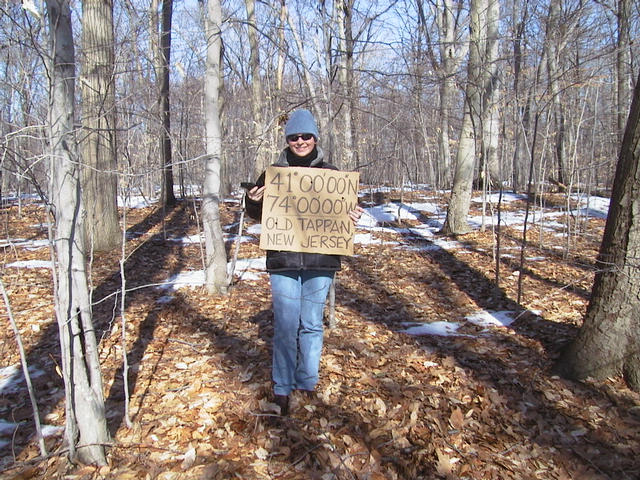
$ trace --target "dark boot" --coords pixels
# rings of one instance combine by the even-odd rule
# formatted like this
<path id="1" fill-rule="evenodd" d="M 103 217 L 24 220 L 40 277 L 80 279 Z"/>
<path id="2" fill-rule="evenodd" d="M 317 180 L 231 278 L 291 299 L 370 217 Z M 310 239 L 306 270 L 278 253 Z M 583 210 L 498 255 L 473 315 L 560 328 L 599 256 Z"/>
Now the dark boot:
<path id="1" fill-rule="evenodd" d="M 284 416 L 288 415 L 289 411 L 289 396 L 285 395 L 277 395 L 276 393 L 274 403 L 280 407 L 280 416 Z"/>

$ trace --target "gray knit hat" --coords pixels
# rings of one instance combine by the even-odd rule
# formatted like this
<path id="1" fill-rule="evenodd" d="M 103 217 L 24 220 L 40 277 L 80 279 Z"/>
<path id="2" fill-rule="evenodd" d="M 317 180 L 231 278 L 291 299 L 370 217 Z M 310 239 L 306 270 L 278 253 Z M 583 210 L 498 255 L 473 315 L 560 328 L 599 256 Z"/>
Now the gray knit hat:
<path id="1" fill-rule="evenodd" d="M 290 116 L 285 126 L 285 138 L 290 135 L 308 133 L 312 134 L 317 141 L 319 135 L 317 126 L 314 118 L 311 112 L 305 109 L 300 109 L 293 112 Z"/>

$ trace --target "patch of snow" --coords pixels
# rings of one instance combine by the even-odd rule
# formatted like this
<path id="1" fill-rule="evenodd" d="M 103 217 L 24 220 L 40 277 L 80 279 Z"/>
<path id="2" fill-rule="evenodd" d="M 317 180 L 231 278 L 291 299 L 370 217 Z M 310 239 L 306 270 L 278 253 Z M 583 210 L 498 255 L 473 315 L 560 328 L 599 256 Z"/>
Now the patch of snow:
<path id="1" fill-rule="evenodd" d="M 52 269 L 52 262 L 43 260 L 25 260 L 23 261 L 17 261 L 6 265 L 7 267 L 18 268 L 43 268 Z"/>
<path id="2" fill-rule="evenodd" d="M 598 218 L 607 218 L 610 205 L 610 199 L 601 197 L 591 196 L 584 196 L 584 195 L 577 198 L 579 204 L 581 208 L 577 211 L 583 215 Z"/>
<path id="3" fill-rule="evenodd" d="M 469 336 L 469 335 L 457 333 L 461 325 L 455 322 L 437 321 L 436 322 L 419 324 L 406 324 L 411 326 L 400 332 L 410 335 L 421 336 L 425 335 L 448 336 Z M 505 327 L 510 325 L 515 320 L 512 318 L 513 312 L 509 311 L 501 311 L 495 312 L 481 310 L 467 317 L 466 320 L 481 327 L 488 327 L 492 326 Z"/>
<path id="4" fill-rule="evenodd" d="M 234 275 L 238 277 L 242 280 L 257 280 L 266 273 L 266 257 L 260 257 L 258 258 L 237 259 L 235 267 Z M 228 271 L 230 270 L 231 264 L 228 264 Z"/>
<path id="5" fill-rule="evenodd" d="M 398 245 L 400 242 L 392 241 L 384 241 L 378 237 L 373 236 L 373 230 L 368 233 L 358 233 L 354 234 L 353 242 L 354 244 L 369 245 Z M 380 229 L 375 231 L 381 231 Z"/>
<path id="6" fill-rule="evenodd" d="M 261 224 L 257 223 L 249 226 L 246 231 L 248 234 L 255 235 L 260 235 L 261 233 Z"/>
<path id="7" fill-rule="evenodd" d="M 514 312 L 510 311 L 485 311 L 483 310 L 466 317 L 466 320 L 476 325 L 483 327 L 488 327 L 492 326 L 505 327 L 509 326 L 514 320 L 512 316 Z"/>
<path id="8" fill-rule="evenodd" d="M 7 436 L 12 435 L 15 430 L 18 426 L 18 424 L 12 422 L 8 422 L 4 419 L 0 419 L 0 435 L 3 436 Z"/>
<path id="9" fill-rule="evenodd" d="M 429 213 L 434 215 L 438 215 L 443 214 L 437 203 L 432 202 L 424 203 L 411 203 L 407 205 L 411 208 L 416 211 Z"/>
<path id="10" fill-rule="evenodd" d="M 244 243 L 253 241 L 254 239 L 253 237 L 249 237 L 249 236 L 244 235 L 239 238 L 240 243 Z M 236 235 L 231 235 L 228 237 L 229 241 L 234 242 L 238 239 L 238 236 Z"/>
<path id="11" fill-rule="evenodd" d="M 367 208 L 366 208 L 358 223 L 358 226 L 369 227 L 374 227 L 381 223 L 388 223 L 395 222 L 397 219 L 396 212 L 397 214 L 397 208 L 395 208 L 395 213 L 393 207 L 389 204 L 385 204 L 383 205 Z"/>
<path id="12" fill-rule="evenodd" d="M 126 197 L 118 196 L 118 202 L 117 200 L 118 207 L 123 207 L 135 209 L 136 208 L 145 208 L 157 203 L 158 199 L 150 199 L 139 195 L 137 196 L 128 196 Z"/>
<path id="13" fill-rule="evenodd" d="M 255 258 L 237 259 L 235 269 L 236 271 L 241 270 L 247 270 L 251 269 L 256 270 L 266 270 L 266 256 L 262 256 L 264 257 Z"/>
<path id="14" fill-rule="evenodd" d="M 173 275 L 159 287 L 171 291 L 175 291 L 181 288 L 186 287 L 193 288 L 204 285 L 205 281 L 204 270 L 196 270 L 194 271 L 183 271 Z"/>
<path id="15" fill-rule="evenodd" d="M 461 325 L 455 322 L 436 321 L 436 322 L 414 325 L 402 331 L 404 333 L 417 336 L 424 335 L 451 336 L 462 336 L 456 332 Z"/>
<path id="16" fill-rule="evenodd" d="M 64 431 L 64 427 L 60 426 L 46 425 L 42 425 L 41 428 L 43 436 L 44 437 L 46 438 L 54 436 L 61 435 Z"/>
<path id="17" fill-rule="evenodd" d="M 173 237 L 168 239 L 168 241 L 179 243 L 183 245 L 194 244 L 199 244 L 204 241 L 204 236 L 201 234 L 196 234 L 188 236 L 180 237 Z"/>
<path id="18" fill-rule="evenodd" d="M 513 192 L 503 192 L 501 201 L 504 203 L 507 203 L 520 200 L 526 200 L 527 196 L 524 194 L 517 194 Z M 500 199 L 500 192 L 495 192 L 485 196 L 485 200 L 494 204 L 497 204 Z M 472 201 L 476 203 L 482 203 L 483 199 L 482 195 L 472 198 Z"/>
<path id="19" fill-rule="evenodd" d="M 26 383 L 23 374 L 21 364 L 14 364 L 0 369 L 0 393 L 5 394 L 14 394 L 26 389 Z M 29 374 L 32 379 L 45 375 L 45 372 L 35 367 L 29 367 Z"/>
<path id="20" fill-rule="evenodd" d="M 30 250 L 35 250 L 49 246 L 49 241 L 46 239 L 33 240 L 19 239 L 10 239 L 0 243 L 0 247 L 15 247 L 24 248 Z"/>
<path id="21" fill-rule="evenodd" d="M 205 275 L 203 270 L 197 270 L 193 271 L 184 271 L 172 276 L 157 288 L 173 291 L 186 287 L 193 288 L 201 286 L 205 284 Z M 237 259 L 234 274 L 243 280 L 255 280 L 259 279 L 261 275 L 264 275 L 266 268 L 266 257 L 258 257 L 260 258 Z M 160 298 L 169 300 L 173 298 L 166 295 Z M 227 270 L 229 273 L 231 266 L 231 261 L 227 265 Z"/>

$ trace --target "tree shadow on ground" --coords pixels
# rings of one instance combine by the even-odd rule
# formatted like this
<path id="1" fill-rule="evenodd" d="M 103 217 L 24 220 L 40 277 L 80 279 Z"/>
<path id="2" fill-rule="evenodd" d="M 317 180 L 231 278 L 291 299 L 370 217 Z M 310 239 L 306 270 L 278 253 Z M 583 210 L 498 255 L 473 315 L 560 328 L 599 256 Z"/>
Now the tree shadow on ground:
<path id="1" fill-rule="evenodd" d="M 557 347 L 557 325 L 536 318 L 535 328 L 526 329 L 516 324 L 515 329 L 536 342 L 524 342 L 511 335 L 498 333 L 491 340 L 496 348 L 475 351 L 474 342 L 454 342 L 444 339 L 406 337 L 406 351 L 423 350 L 443 362 L 452 359 L 451 376 L 458 367 L 474 379 L 476 384 L 496 393 L 487 414 L 500 416 L 500 422 L 491 424 L 492 428 L 512 429 L 517 442 L 521 437 L 543 452 L 559 450 L 558 458 L 565 458 L 568 466 L 580 466 L 616 478 L 628 478 L 634 467 L 626 451 L 595 428 L 590 427 L 584 418 L 576 418 L 561 408 L 551 394 L 560 381 L 550 379 L 544 351 L 536 347 L 538 340 L 550 355 Z M 286 467 L 274 473 L 280 478 L 309 478 L 331 469 L 338 478 L 351 478 L 354 474 L 348 463 L 361 456 L 355 444 L 332 445 L 327 436 L 330 430 L 358 440 L 371 452 L 377 452 L 381 463 L 395 470 L 399 478 L 435 478 L 437 457 L 431 444 L 438 439 L 445 442 L 461 432 L 451 433 L 449 426 L 433 422 L 430 429 L 417 429 L 407 433 L 408 444 L 399 447 L 392 431 L 380 432 L 392 413 L 372 423 L 349 404 L 354 394 L 363 401 L 374 395 L 398 400 L 409 397 L 418 399 L 419 416 L 438 417 L 454 408 L 460 400 L 452 401 L 448 392 L 431 385 L 428 375 L 415 382 L 401 376 L 392 375 L 371 379 L 370 390 L 356 392 L 350 388 L 352 378 L 327 402 L 323 397 L 312 402 L 313 413 L 326 420 L 325 424 L 297 413 L 288 418 L 265 416 L 240 408 L 237 401 L 226 406 L 234 422 L 234 431 L 252 438 L 262 435 L 270 437 L 273 455 L 282 455 Z M 264 397 L 269 394 L 270 343 L 272 335 L 270 310 L 261 310 L 249 320 L 258 328 L 254 339 L 244 338 L 229 332 L 230 319 L 216 323 L 188 299 L 181 298 L 175 306 L 194 332 L 204 333 L 210 342 L 209 353 L 224 354 L 223 368 L 229 375 L 229 386 L 243 391 L 240 396 Z M 384 259 L 360 258 L 348 260 L 350 276 L 355 279 L 338 283 L 338 303 L 356 311 L 362 318 L 384 324 L 389 330 L 398 331 L 405 322 L 412 323 L 425 320 L 415 312 L 414 300 L 389 287 L 384 280 Z M 441 279 L 448 278 L 454 283 L 441 288 L 431 301 L 438 302 L 451 312 L 460 311 L 456 294 L 462 292 L 483 309 L 504 309 L 521 312 L 517 304 L 482 274 L 442 249 L 422 256 L 426 267 L 418 265 L 407 274 L 411 281 L 428 289 L 434 286 L 433 271 Z M 211 478 L 223 478 L 227 475 L 249 473 L 249 466 L 213 455 L 202 460 L 211 465 Z M 481 421 L 469 424 L 467 433 L 470 444 L 487 444 L 498 431 L 483 430 Z M 363 349 L 355 342 L 330 336 L 324 348 L 348 350 L 357 356 Z M 258 391 L 243 388 L 232 380 L 249 371 L 256 371 L 254 378 L 261 386 Z M 565 382 L 566 388 L 601 401 L 607 400 L 599 390 Z M 477 465 L 478 457 L 471 451 L 462 453 L 462 461 Z M 586 425 L 586 431 L 578 440 L 569 433 Z M 507 358 L 496 355 L 497 350 L 510 352 Z M 567 327 L 566 336 L 574 334 L 574 327 Z M 616 464 L 612 463 L 617 457 L 626 459 Z M 594 451 L 599 451 L 598 458 L 591 460 Z M 379 305 L 372 298 L 385 299 Z M 249 294 L 239 289 L 234 294 Z"/>
<path id="2" fill-rule="evenodd" d="M 597 428 L 590 428 L 588 414 L 578 420 L 571 413 L 559 408 L 552 390 L 559 384 L 575 393 L 608 404 L 610 395 L 590 386 L 557 379 L 552 381 L 550 371 L 551 361 L 566 338 L 571 338 L 576 332 L 575 327 L 548 322 L 534 315 L 534 327 L 529 316 L 511 326 L 516 332 L 535 341 L 520 342 L 517 336 L 496 333 L 496 349 L 486 348 L 474 352 L 474 342 L 449 341 L 445 338 L 429 336 L 407 339 L 407 344 L 416 344 L 436 353 L 441 357 L 451 358 L 480 384 L 498 392 L 501 397 L 516 403 L 499 405 L 506 421 L 517 418 L 521 427 L 520 434 L 546 449 L 558 448 L 569 461 L 608 475 L 612 478 L 632 478 L 628 472 L 637 471 L 637 465 L 613 439 L 605 440 L 607 436 Z M 403 298 L 402 293 L 385 287 L 381 265 L 368 265 L 366 260 L 361 257 L 351 260 L 351 274 L 360 278 L 357 283 L 373 290 L 373 297 L 388 299 L 389 304 L 382 308 L 366 301 L 350 300 L 349 305 L 357 310 L 359 304 L 363 309 L 360 313 L 397 331 L 403 329 L 405 324 L 418 321 L 411 313 L 411 300 Z M 523 310 L 482 274 L 442 249 L 424 256 L 426 263 L 437 269 L 454 283 L 460 291 L 471 297 L 479 308 L 490 310 L 510 310 L 517 313 Z M 416 269 L 407 273 L 411 282 L 422 283 L 427 290 L 432 286 L 428 275 Z M 359 291 L 349 289 L 342 284 L 338 296 L 343 301 L 350 298 L 356 299 L 361 296 Z M 576 430 L 577 426 L 589 432 L 579 439 L 571 436 L 570 432 Z M 599 460 L 589 461 L 591 449 L 606 453 Z M 506 349 L 509 353 L 508 362 L 495 353 Z M 608 460 L 609 456 L 626 459 L 618 463 Z M 537 347 L 538 343 L 545 347 L 548 357 Z M 454 299 L 450 307 L 456 306 Z M 625 416 L 622 410 L 618 414 Z"/>
<path id="3" fill-rule="evenodd" d="M 37 393 L 38 406 L 41 419 L 45 418 L 56 406 L 60 401 L 64 401 L 64 389 L 62 380 L 56 372 L 56 366 L 60 364 L 60 352 L 57 323 L 54 318 L 41 333 L 39 343 L 33 346 L 26 354 L 27 364 L 35 370 L 42 371 L 41 375 L 32 377 L 33 388 Z M 131 290 L 127 298 L 127 305 L 143 300 L 147 301 L 155 295 L 149 295 L 150 288 L 140 288 L 158 282 L 158 274 L 168 257 L 181 249 L 178 244 L 161 249 L 150 246 L 163 241 L 163 232 L 154 235 L 135 251 L 127 261 L 125 269 L 127 288 Z M 93 306 L 93 324 L 98 342 L 110 332 L 115 317 L 114 312 L 119 310 L 120 274 L 118 271 L 104 279 L 92 292 Z M 12 420 L 21 424 L 14 435 L 12 443 L 0 449 L 0 453 L 17 458 L 23 449 L 33 438 L 35 430 L 32 410 L 27 398 L 21 394 L 17 395 L 1 392 L 7 405 L 12 405 Z M 166 214 L 170 215 L 165 231 L 186 231 L 189 216 L 184 214 L 188 208 L 187 204 L 181 203 L 172 210 L 157 209 L 142 221 L 128 229 L 128 238 L 143 236 L 164 221 Z M 117 392 L 112 388 L 105 401 L 108 412 L 121 411 L 122 390 Z M 122 419 L 122 414 L 110 416 L 110 429 L 113 434 Z M 130 359 L 134 362 L 140 359 L 139 355 L 145 336 L 140 336 L 137 348 Z M 152 330 L 156 320 L 152 314 L 141 330 Z M 57 439 L 46 439 L 49 449 L 56 444 Z M 94 260 L 94 264 L 100 262 L 102 257 L 98 254 Z M 179 260 L 173 271 L 180 271 L 181 265 Z M 158 252 L 164 252 L 164 256 L 158 257 Z M 135 375 L 132 375 L 133 382 L 135 386 Z M 15 374 L 22 377 L 21 371 Z"/>
<path id="4" fill-rule="evenodd" d="M 510 229 L 502 227 L 500 231 L 501 240 L 500 265 L 511 269 L 520 271 L 530 279 L 538 281 L 552 288 L 569 291 L 587 300 L 591 292 L 575 284 L 583 278 L 573 279 L 568 283 L 564 283 L 559 280 L 546 277 L 527 266 L 532 262 L 525 257 L 524 262 L 521 269 L 519 257 L 521 252 L 522 238 L 515 237 Z M 570 263 L 573 268 L 583 271 L 585 278 L 593 276 L 594 270 L 594 259 L 580 252 L 575 252 Z M 566 262 L 564 254 L 552 248 L 540 246 L 531 241 L 527 241 L 524 252 L 529 255 L 533 252 L 549 257 L 557 261 Z M 410 245 L 419 246 L 434 245 L 419 234 L 411 234 L 416 230 L 399 222 L 393 222 L 392 227 L 405 231 L 403 235 Z M 403 209 L 415 216 L 420 223 L 439 230 L 442 226 L 439 220 L 435 219 L 409 205 L 397 204 Z M 494 258 L 494 254 L 479 247 L 478 243 L 463 235 L 451 237 L 468 249 L 487 258 Z M 517 246 L 518 258 L 513 258 L 505 253 L 505 242 L 511 242 Z M 442 239 L 445 235 L 438 234 Z"/>
<path id="5" fill-rule="evenodd" d="M 180 240 L 195 224 L 195 217 L 192 211 L 192 206 L 187 202 L 178 202 L 172 209 L 166 212 L 167 218 L 161 231 L 153 235 L 139 246 L 127 260 L 125 266 L 126 290 L 126 309 L 136 305 L 148 311 L 137 330 L 134 343 L 127 352 L 127 360 L 130 368 L 128 376 L 128 387 L 130 392 L 134 392 L 137 385 L 138 372 L 148 347 L 153 338 L 157 327 L 167 307 L 163 302 L 157 303 L 158 299 L 167 295 L 168 291 L 161 286 L 164 282 L 188 268 L 193 263 L 192 256 L 186 252 L 188 248 Z M 124 407 L 125 395 L 124 390 L 123 365 L 121 360 L 106 398 L 106 406 L 111 413 L 109 420 L 109 428 L 113 436 L 124 420 Z M 151 226 L 158 225 L 163 218 L 161 210 L 129 230 L 137 232 L 140 225 L 144 231 L 150 230 Z M 120 272 L 114 272 L 112 278 L 105 281 L 101 285 L 111 285 L 120 278 Z M 106 320 L 111 321 L 114 317 L 107 311 L 101 317 L 103 326 Z M 140 402 L 144 403 L 148 390 L 148 385 L 140 396 Z M 98 287 L 97 296 L 107 295 L 109 291 L 103 291 Z M 168 234 L 178 238 L 164 238 Z M 230 245 L 224 244 L 228 251 Z"/>
<path id="6" fill-rule="evenodd" d="M 356 447 L 343 444 L 335 445 L 329 437 L 330 432 L 357 439 L 360 444 L 377 455 L 378 450 L 383 449 L 378 463 L 401 474 L 400 478 L 433 478 L 435 471 L 434 463 L 426 460 L 427 453 L 423 452 L 415 458 L 396 452 L 390 430 L 383 436 L 372 434 L 373 430 L 383 427 L 388 420 L 381 417 L 377 423 L 367 423 L 355 410 L 343 406 L 343 401 L 349 394 L 348 390 L 338 392 L 328 401 L 320 397 L 302 401 L 298 393 L 292 394 L 292 414 L 282 418 L 270 410 L 261 413 L 259 403 L 271 401 L 271 345 L 273 334 L 271 309 L 262 309 L 246 320 L 256 329 L 248 338 L 232 333 L 234 322 L 239 319 L 229 318 L 216 322 L 202 312 L 200 306 L 190 302 L 187 297 L 176 300 L 176 306 L 186 320 L 182 325 L 187 331 L 183 333 L 188 337 L 209 339 L 207 347 L 199 349 L 201 354 L 218 358 L 223 355 L 221 363 L 217 363 L 224 376 L 224 392 L 217 392 L 218 396 L 234 392 L 225 403 L 224 421 L 233 425 L 233 436 L 240 435 L 252 444 L 251 449 L 264 446 L 277 460 L 277 470 L 270 473 L 277 478 L 317 478 L 331 471 L 338 478 L 351 478 L 356 467 L 352 470 L 347 466 L 362 460 L 365 464 L 370 462 L 364 451 L 348 452 Z M 208 466 L 208 478 L 228 478 L 234 475 L 247 475 L 256 474 L 250 464 L 233 460 L 234 455 L 204 456 L 200 461 Z M 358 346 L 333 337 L 328 333 L 325 349 L 338 348 L 345 351 L 357 350 Z M 399 386 L 395 387 L 386 382 L 386 388 L 390 395 L 406 395 L 407 389 Z M 426 448 L 429 437 L 425 431 L 414 439 Z M 186 376 L 184 383 L 193 381 Z M 251 385 L 242 378 L 250 378 Z M 237 289 L 234 294 L 245 294 Z M 394 415 L 405 415 L 398 410 Z"/>
<path id="7" fill-rule="evenodd" d="M 399 478 L 436 478 L 438 457 L 432 444 L 439 442 L 445 444 L 457 435 L 466 435 L 471 445 L 487 444 L 504 429 L 511 431 L 515 438 L 530 441 L 538 453 L 559 450 L 557 458 L 567 462 L 557 468 L 592 470 L 616 478 L 628 478 L 635 467 L 627 452 L 596 428 L 588 428 L 578 439 L 569 433 L 588 425 L 586 418 L 577 418 L 558 406 L 552 391 L 560 381 L 552 382 L 548 375 L 548 362 L 535 342 L 522 342 L 512 335 L 497 333 L 492 341 L 496 347 L 476 351 L 472 341 L 461 344 L 431 337 L 406 337 L 405 351 L 429 351 L 443 363 L 452 358 L 451 376 L 455 377 L 455 368 L 461 368 L 486 392 L 494 392 L 484 414 L 500 417 L 487 428 L 481 419 L 469 423 L 464 432 L 452 432 L 450 427 L 434 419 L 428 428 L 408 428 L 404 438 L 408 443 L 400 444 L 395 431 L 383 429 L 390 419 L 406 417 L 406 411 L 393 410 L 373 422 L 353 407 L 353 396 L 357 395 L 360 403 L 379 397 L 390 399 L 389 405 L 400 404 L 408 398 L 415 400 L 419 418 L 445 417 L 461 403 L 448 392 L 432 384 L 427 376 L 416 381 L 394 374 L 369 378 L 368 390 L 352 390 L 352 378 L 328 400 L 319 397 L 308 405 L 314 416 L 309 418 L 303 409 L 286 418 L 259 416 L 262 427 L 256 430 L 252 412 L 246 412 L 237 425 L 240 433 L 269 437 L 273 455 L 285 456 L 283 469 L 271 473 L 281 478 L 312 478 L 330 470 L 338 478 L 349 478 L 358 470 L 377 467 L 352 463 L 372 453 L 383 468 L 391 468 Z M 356 311 L 363 317 L 397 331 L 404 322 L 415 322 L 419 320 L 413 313 L 412 300 L 385 286 L 379 264 L 360 257 L 349 261 L 349 273 L 362 288 L 353 288 L 349 280 L 338 283 L 338 302 Z M 213 325 L 206 316 L 188 315 L 198 330 L 205 331 L 215 346 L 212 351 L 226 352 L 230 371 L 237 373 L 260 368 L 259 381 L 263 385 L 256 396 L 268 396 L 272 312 L 263 309 L 249 320 L 257 326 L 256 338 L 262 341 L 258 347 L 252 341 L 228 334 L 224 324 Z M 518 311 L 517 306 L 480 273 L 442 250 L 439 260 L 430 263 L 429 268 L 440 268 L 443 276 L 467 279 L 455 282 L 459 289 L 468 286 L 469 278 L 474 280 L 473 298 L 481 308 L 508 308 Z M 356 356 L 363 351 L 362 344 L 329 334 L 324 351 L 342 350 Z M 248 473 L 247 466 L 210 457 L 205 459 L 220 476 Z M 566 388 L 599 401 L 606 400 L 600 391 L 563 381 Z M 411 281 L 429 286 L 427 274 L 417 270 L 410 274 Z M 352 444 L 335 444 L 328 434 L 338 433 L 346 438 L 360 439 Z M 471 468 L 479 466 L 476 452 L 459 452 Z M 388 300 L 383 306 L 370 301 L 371 297 Z M 588 460 L 596 450 L 602 455 L 597 460 Z M 497 351 L 509 351 L 507 358 L 497 355 Z M 455 299 L 447 308 L 456 309 Z M 532 337 L 537 338 L 539 332 L 531 331 Z M 365 364 L 360 372 L 370 371 Z M 372 295 L 363 296 L 367 289 Z M 486 284 L 478 289 L 478 282 Z"/>
<path id="8" fill-rule="evenodd" d="M 365 458 L 363 445 L 381 465 L 393 469 L 399 478 L 435 478 L 437 458 L 433 443 L 451 441 L 455 433 L 436 419 L 460 404 L 427 373 L 408 378 L 395 371 L 367 377 L 367 389 L 355 390 L 351 384 L 361 379 L 345 378 L 340 389 L 329 398 L 314 399 L 310 418 L 302 409 L 285 419 L 263 415 L 254 409 L 257 399 L 269 396 L 270 348 L 272 333 L 270 309 L 262 308 L 249 319 L 258 329 L 249 339 L 234 334 L 231 327 L 235 318 L 245 315 L 244 311 L 231 312 L 221 320 L 215 320 L 188 296 L 177 294 L 170 304 L 155 304 L 162 292 L 143 287 L 165 279 L 167 272 L 177 272 L 188 263 L 181 245 L 170 246 L 154 235 L 139 248 L 126 264 L 128 288 L 135 288 L 127 297 L 127 304 L 148 309 L 129 355 L 129 362 L 134 368 L 130 378 L 131 392 L 138 386 L 137 370 L 145 361 L 144 356 L 164 313 L 169 309 L 188 339 L 196 334 L 205 336 L 209 343 L 199 351 L 219 355 L 222 370 L 237 398 L 224 408 L 235 432 L 252 439 L 259 435 L 269 439 L 273 454 L 282 456 L 283 471 L 274 472 L 280 478 L 311 478 L 330 469 L 339 478 L 353 478 L 357 469 L 353 462 Z M 459 367 L 479 384 L 498 393 L 488 411 L 489 415 L 499 415 L 502 423 L 492 423 L 492 427 L 515 429 L 516 439 L 523 438 L 545 451 L 559 450 L 570 464 L 592 467 L 611 478 L 631 478 L 619 468 L 627 466 L 626 472 L 634 472 L 637 466 L 623 463 L 610 466 L 611 459 L 629 458 L 626 451 L 590 425 L 578 441 L 567 434 L 586 423 L 565 412 L 549 394 L 558 383 L 548 383 L 549 390 L 540 388 L 548 381 L 548 362 L 534 343 L 524 343 L 507 334 L 495 334 L 495 349 L 476 350 L 473 342 L 457 343 L 447 339 L 428 337 L 405 337 L 399 353 L 423 351 L 443 364 L 452 358 L 451 377 Z M 391 331 L 401 330 L 404 323 L 423 322 L 412 299 L 388 285 L 385 279 L 385 258 L 361 255 L 346 261 L 349 278 L 338 283 L 337 303 L 356 312 L 363 319 L 384 325 Z M 456 295 L 463 292 L 481 308 L 520 311 L 516 303 L 482 274 L 445 251 L 422 253 L 423 264 L 413 263 L 405 276 L 428 291 L 446 278 L 454 282 L 440 287 L 432 297 L 424 299 L 452 312 L 461 311 Z M 388 421 L 397 418 L 403 428 L 407 411 L 393 407 L 373 422 L 357 410 L 380 396 L 391 399 L 390 405 L 401 404 L 409 398 L 414 399 L 419 418 L 429 418 L 429 428 L 409 427 L 403 435 L 408 443 L 400 443 L 393 430 L 384 428 Z M 374 371 L 368 361 L 376 359 L 375 355 L 368 356 L 359 342 L 329 333 L 324 351 L 339 350 L 361 361 L 361 374 Z M 201 459 L 212 467 L 210 478 L 228 478 L 233 475 L 251 472 L 249 465 L 217 455 Z M 122 422 L 122 380 L 113 383 L 107 398 L 111 429 L 114 433 Z M 549 339 L 540 341 L 549 352 L 558 345 L 551 338 L 558 328 L 536 318 L 540 324 L 521 333 L 537 340 L 549 329 Z M 486 444 L 500 432 L 482 430 L 482 420 L 469 424 L 465 434 L 471 444 Z M 566 388 L 602 401 L 605 396 L 597 390 L 566 382 Z M 180 206 L 171 212 L 167 225 L 188 229 Z M 111 293 L 119 273 L 114 273 L 110 281 L 103 282 L 93 297 L 100 298 Z M 137 402 L 154 412 L 148 384 Z M 477 455 L 470 451 L 461 453 L 462 461 L 474 467 L 479 461 Z M 257 293 L 254 286 L 239 285 L 233 294 L 249 296 Z M 157 361 L 146 369 L 151 370 L 150 381 L 167 366 Z M 260 385 L 257 390 L 248 387 L 242 380 L 248 372 L 253 372 L 253 382 Z M 102 313 L 102 327 L 105 332 L 113 316 Z M 329 431 L 343 439 L 339 445 L 326 437 Z M 494 352 L 507 349 L 509 358 L 498 357 Z M 390 352 L 388 361 L 403 361 L 402 356 L 393 358 Z M 328 372 L 320 372 L 325 386 Z M 160 357 L 168 358 L 168 352 L 159 352 Z M 116 374 L 117 379 L 122 377 L 121 368 Z M 267 293 L 258 302 L 266 302 Z"/>

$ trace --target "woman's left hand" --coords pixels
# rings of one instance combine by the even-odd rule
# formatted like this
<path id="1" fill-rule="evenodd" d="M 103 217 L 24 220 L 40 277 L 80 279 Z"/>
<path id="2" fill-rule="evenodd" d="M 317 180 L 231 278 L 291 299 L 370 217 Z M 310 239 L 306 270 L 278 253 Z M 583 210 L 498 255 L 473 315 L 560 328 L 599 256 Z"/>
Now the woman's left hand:
<path id="1" fill-rule="evenodd" d="M 353 210 L 349 211 L 348 215 L 351 219 L 352 220 L 354 225 L 358 225 L 357 224 L 360 218 L 364 212 L 364 209 L 359 206 L 356 206 Z"/>

